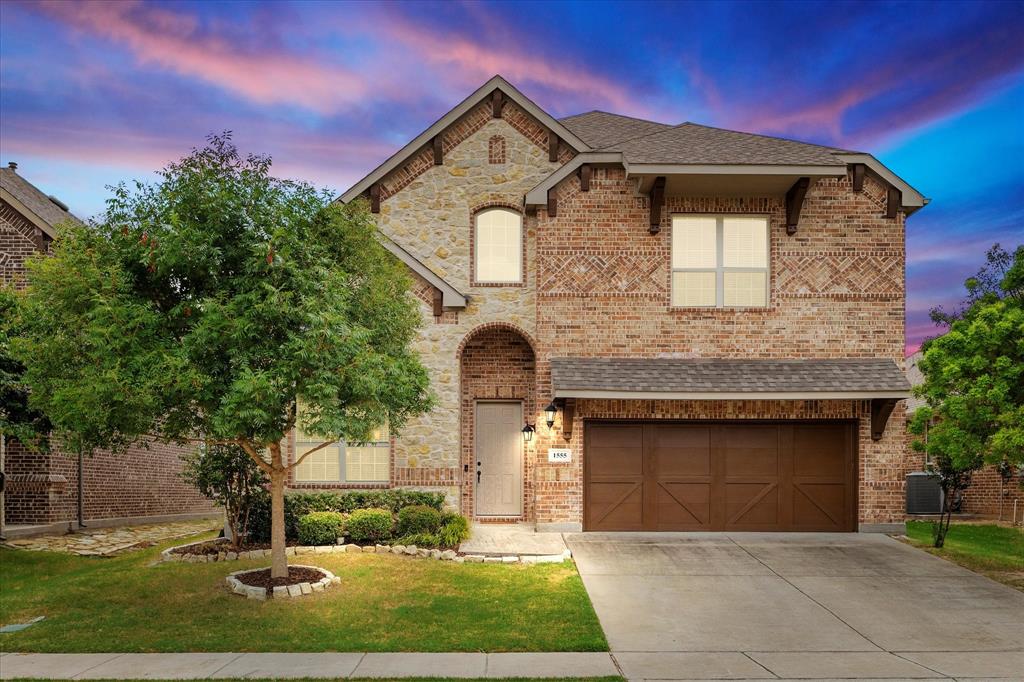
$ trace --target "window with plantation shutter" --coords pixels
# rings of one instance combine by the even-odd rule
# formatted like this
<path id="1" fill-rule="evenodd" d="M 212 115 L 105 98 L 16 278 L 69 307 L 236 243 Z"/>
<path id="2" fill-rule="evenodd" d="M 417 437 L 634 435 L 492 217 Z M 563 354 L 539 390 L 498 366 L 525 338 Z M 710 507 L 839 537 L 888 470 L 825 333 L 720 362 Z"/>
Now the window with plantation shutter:
<path id="1" fill-rule="evenodd" d="M 707 216 L 675 215 L 672 220 L 672 265 L 671 304 L 678 307 L 766 307 L 768 303 L 768 218 L 763 216 Z"/>
<path id="2" fill-rule="evenodd" d="M 386 424 L 375 431 L 370 442 L 360 444 L 337 442 L 315 451 L 299 463 L 294 472 L 295 482 L 322 483 L 387 483 L 390 478 L 390 437 Z M 296 460 L 323 442 L 321 438 L 305 434 L 298 426 L 295 430 L 295 454 Z"/>
<path id="3" fill-rule="evenodd" d="M 522 251 L 523 247 L 522 216 L 513 210 L 502 208 L 492 208 L 478 212 L 475 217 L 474 231 L 475 269 L 474 278 L 476 282 L 497 284 L 506 283 L 512 284 L 522 282 Z"/>

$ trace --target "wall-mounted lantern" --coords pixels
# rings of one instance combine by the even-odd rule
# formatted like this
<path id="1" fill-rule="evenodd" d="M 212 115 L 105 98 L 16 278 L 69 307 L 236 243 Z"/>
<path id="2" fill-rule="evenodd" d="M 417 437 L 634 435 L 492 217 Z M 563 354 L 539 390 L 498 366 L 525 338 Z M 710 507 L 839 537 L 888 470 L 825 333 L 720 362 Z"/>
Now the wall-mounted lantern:
<path id="1" fill-rule="evenodd" d="M 533 435 L 535 431 L 535 427 L 528 423 L 523 426 L 522 432 L 524 441 L 528 443 L 531 442 Z"/>
<path id="2" fill-rule="evenodd" d="M 558 410 L 558 408 L 552 400 L 545 409 L 546 423 L 549 428 L 553 428 L 555 420 L 555 416 Z"/>

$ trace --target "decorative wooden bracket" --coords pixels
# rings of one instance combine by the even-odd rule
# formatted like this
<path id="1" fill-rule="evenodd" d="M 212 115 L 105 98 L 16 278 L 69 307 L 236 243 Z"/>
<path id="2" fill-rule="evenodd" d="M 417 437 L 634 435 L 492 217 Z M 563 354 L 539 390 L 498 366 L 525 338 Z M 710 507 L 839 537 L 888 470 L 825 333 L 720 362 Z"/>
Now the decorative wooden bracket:
<path id="1" fill-rule="evenodd" d="M 890 416 L 896 404 L 897 399 L 871 399 L 871 438 L 876 441 L 881 439 Z"/>
<path id="2" fill-rule="evenodd" d="M 589 192 L 592 169 L 590 164 L 582 164 L 579 171 L 580 175 L 580 188 L 582 192 Z"/>
<path id="3" fill-rule="evenodd" d="M 575 403 L 575 398 L 558 399 L 557 402 L 562 410 L 562 433 L 563 437 L 566 441 L 570 441 L 572 437 L 574 423 Z"/>
<path id="4" fill-rule="evenodd" d="M 557 134 L 553 131 L 549 131 L 548 136 L 548 144 L 549 162 L 557 162 L 558 158 L 558 151 L 559 139 Z"/>
<path id="5" fill-rule="evenodd" d="M 547 213 L 549 218 L 557 216 L 557 196 L 553 187 L 547 190 Z"/>
<path id="6" fill-rule="evenodd" d="M 370 186 L 369 191 L 371 206 L 371 213 L 380 213 L 381 190 L 380 185 L 376 183 Z"/>
<path id="7" fill-rule="evenodd" d="M 810 179 L 807 177 L 800 177 L 788 191 L 786 195 L 787 234 L 792 235 L 796 233 L 803 204 L 807 191 L 810 185 Z"/>
<path id="8" fill-rule="evenodd" d="M 886 218 L 893 219 L 897 217 L 898 211 L 902 203 L 902 194 L 897 188 L 889 188 L 887 194 Z"/>
<path id="9" fill-rule="evenodd" d="M 443 165 L 443 133 L 440 133 L 434 137 L 432 141 L 434 166 L 438 166 Z"/>
<path id="10" fill-rule="evenodd" d="M 503 93 L 499 90 L 494 90 L 491 97 L 492 113 L 492 118 L 502 118 L 502 111 L 505 104 L 505 99 Z"/>
<path id="11" fill-rule="evenodd" d="M 866 168 L 865 164 L 853 164 L 852 167 L 853 174 L 852 187 L 855 192 L 861 192 L 863 189 L 865 173 Z"/>
<path id="12" fill-rule="evenodd" d="M 432 293 L 432 297 L 433 315 L 436 317 L 440 317 L 443 313 L 443 292 L 438 288 L 434 287 Z"/>
<path id="13" fill-rule="evenodd" d="M 666 180 L 665 176 L 657 176 L 654 181 L 651 188 L 649 197 L 650 203 L 649 233 L 653 235 L 658 234 L 661 228 L 661 215 L 665 200 L 665 190 Z"/>

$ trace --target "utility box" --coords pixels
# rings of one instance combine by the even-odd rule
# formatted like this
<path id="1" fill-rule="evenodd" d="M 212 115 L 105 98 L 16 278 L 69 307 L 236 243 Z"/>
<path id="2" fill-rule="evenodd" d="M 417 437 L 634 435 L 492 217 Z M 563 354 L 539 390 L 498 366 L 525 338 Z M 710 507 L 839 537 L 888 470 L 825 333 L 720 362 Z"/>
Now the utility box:
<path id="1" fill-rule="evenodd" d="M 927 472 L 911 472 L 906 477 L 906 512 L 911 515 L 928 514 L 938 514 L 942 512 L 944 499 L 938 476 Z"/>

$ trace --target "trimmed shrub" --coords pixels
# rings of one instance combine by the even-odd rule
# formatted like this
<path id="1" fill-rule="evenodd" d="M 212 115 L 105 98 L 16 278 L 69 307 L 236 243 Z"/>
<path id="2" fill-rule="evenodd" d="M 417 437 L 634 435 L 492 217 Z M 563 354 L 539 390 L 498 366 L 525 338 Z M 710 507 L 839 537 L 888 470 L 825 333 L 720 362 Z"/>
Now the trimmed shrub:
<path id="1" fill-rule="evenodd" d="M 298 523 L 300 518 L 306 514 L 317 511 L 329 511 L 348 513 L 358 509 L 383 508 L 395 514 L 405 507 L 421 504 L 441 511 L 444 503 L 444 493 L 397 489 L 343 492 L 291 493 L 285 494 L 285 527 L 287 540 L 298 539 Z M 250 505 L 249 536 L 253 542 L 269 542 L 271 527 L 270 504 L 269 494 L 263 493 Z"/>
<path id="2" fill-rule="evenodd" d="M 441 524 L 441 511 L 425 505 L 413 505 L 401 509 L 398 513 L 397 535 L 403 536 L 424 533 L 433 533 Z"/>
<path id="3" fill-rule="evenodd" d="M 394 521 L 392 514 L 388 509 L 378 508 L 370 508 L 368 509 L 358 509 L 352 512 L 347 523 L 348 534 L 353 542 L 364 543 L 382 542 L 392 537 Z"/>
<path id="4" fill-rule="evenodd" d="M 329 511 L 307 513 L 300 518 L 298 524 L 298 540 L 301 545 L 332 545 L 336 543 L 337 538 L 343 534 L 344 517 L 341 513 Z"/>

